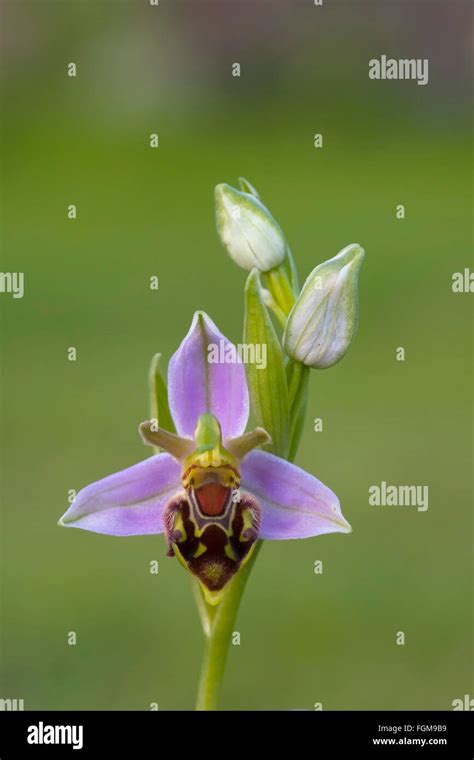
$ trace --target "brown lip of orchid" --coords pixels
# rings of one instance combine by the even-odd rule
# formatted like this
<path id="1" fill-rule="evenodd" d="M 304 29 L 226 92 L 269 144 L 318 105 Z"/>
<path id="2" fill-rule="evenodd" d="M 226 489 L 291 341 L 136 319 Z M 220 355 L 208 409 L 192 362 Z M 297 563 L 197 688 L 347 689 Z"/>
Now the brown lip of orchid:
<path id="1" fill-rule="evenodd" d="M 176 494 L 164 507 L 163 518 L 168 547 L 167 556 L 176 556 L 182 565 L 196 577 L 208 604 L 215 605 L 220 602 L 227 584 L 233 576 L 250 557 L 258 536 L 261 514 L 260 506 L 254 497 L 240 489 L 241 477 L 239 460 L 257 446 L 271 442 L 270 436 L 261 428 L 227 441 L 224 448 L 220 425 L 215 416 L 208 412 L 199 416 L 193 441 L 159 429 L 153 431 L 154 421 L 141 423 L 139 431 L 146 444 L 166 450 L 177 458 L 182 467 L 181 476 L 182 491 Z"/>
<path id="2" fill-rule="evenodd" d="M 261 428 L 245 433 L 249 412 L 249 398 L 243 363 L 208 364 L 209 347 L 222 341 L 233 346 L 204 312 L 196 312 L 189 331 L 170 361 L 168 376 L 169 408 L 178 433 L 163 430 L 151 421 L 140 424 L 140 434 L 146 443 L 160 448 L 161 452 L 135 465 L 96 482 L 81 490 L 58 523 L 64 527 L 74 527 L 115 536 L 124 536 L 165 533 L 169 556 L 175 556 L 198 580 L 206 601 L 212 605 L 218 604 L 229 582 L 250 557 L 257 539 L 277 540 L 303 538 L 334 532 L 350 532 L 351 528 L 343 516 L 336 495 L 320 481 L 299 467 L 258 447 L 270 443 L 270 436 Z"/>

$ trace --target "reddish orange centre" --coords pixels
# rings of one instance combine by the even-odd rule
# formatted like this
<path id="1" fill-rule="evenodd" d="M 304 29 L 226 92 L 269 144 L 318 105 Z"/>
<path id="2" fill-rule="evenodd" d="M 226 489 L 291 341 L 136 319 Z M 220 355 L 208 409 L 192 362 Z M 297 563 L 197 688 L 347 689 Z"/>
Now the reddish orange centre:
<path id="1" fill-rule="evenodd" d="M 216 516 L 221 514 L 224 510 L 224 509 L 230 489 L 218 483 L 209 483 L 195 490 L 195 494 L 202 513 L 208 516 Z"/>

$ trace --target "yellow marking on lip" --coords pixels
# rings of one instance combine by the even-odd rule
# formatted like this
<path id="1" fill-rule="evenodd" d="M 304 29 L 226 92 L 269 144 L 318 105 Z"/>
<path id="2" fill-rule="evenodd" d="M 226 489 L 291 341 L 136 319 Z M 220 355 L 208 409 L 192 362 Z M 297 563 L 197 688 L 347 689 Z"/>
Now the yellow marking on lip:
<path id="1" fill-rule="evenodd" d="M 235 552 L 230 544 L 231 543 L 226 543 L 225 548 L 225 554 L 232 560 L 236 562 L 237 562 L 239 558 Z"/>
<path id="2" fill-rule="evenodd" d="M 225 534 L 228 538 L 232 535 L 232 531 L 231 527 L 227 528 L 221 523 L 216 520 L 212 520 L 206 521 L 202 527 L 200 528 L 194 520 L 192 514 L 189 518 L 193 524 L 194 528 L 194 536 L 200 539 L 208 527 L 213 526 L 219 527 Z"/>
<path id="3" fill-rule="evenodd" d="M 246 530 L 253 527 L 252 515 L 248 509 L 244 509 L 242 514 L 243 520 L 243 527 L 241 533 L 238 540 L 242 542 L 246 542 L 250 539 L 243 537 Z"/>
<path id="4" fill-rule="evenodd" d="M 178 513 L 175 519 L 174 525 L 173 526 L 174 530 L 182 532 L 181 533 L 182 537 L 179 539 L 179 543 L 185 542 L 187 537 L 183 519 L 181 513 Z"/>
<path id="5" fill-rule="evenodd" d="M 207 547 L 201 542 L 200 542 L 196 551 L 193 556 L 194 559 L 196 559 L 207 551 Z"/>

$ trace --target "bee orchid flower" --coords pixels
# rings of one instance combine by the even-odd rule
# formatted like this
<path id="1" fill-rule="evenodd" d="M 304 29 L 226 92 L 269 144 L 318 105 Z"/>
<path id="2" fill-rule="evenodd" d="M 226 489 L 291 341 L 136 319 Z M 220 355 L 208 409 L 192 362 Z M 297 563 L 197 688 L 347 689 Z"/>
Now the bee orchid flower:
<path id="1" fill-rule="evenodd" d="M 156 420 L 143 422 L 139 429 L 145 443 L 160 448 L 160 452 L 124 470 L 111 475 L 82 489 L 61 519 L 60 525 L 116 536 L 126 536 L 165 533 L 169 555 L 177 557 L 181 564 L 197 578 L 207 602 L 215 605 L 220 601 L 228 583 L 249 558 L 258 539 L 280 540 L 304 538 L 334 532 L 350 532 L 350 526 L 342 515 L 338 499 L 330 489 L 306 471 L 260 448 L 271 440 L 262 427 L 245 433 L 249 414 L 249 397 L 244 366 L 238 359 L 233 363 L 212 363 L 208 362 L 210 346 L 234 347 L 204 312 L 196 312 L 189 331 L 171 360 L 168 371 L 168 401 L 177 433 L 161 429 Z"/>

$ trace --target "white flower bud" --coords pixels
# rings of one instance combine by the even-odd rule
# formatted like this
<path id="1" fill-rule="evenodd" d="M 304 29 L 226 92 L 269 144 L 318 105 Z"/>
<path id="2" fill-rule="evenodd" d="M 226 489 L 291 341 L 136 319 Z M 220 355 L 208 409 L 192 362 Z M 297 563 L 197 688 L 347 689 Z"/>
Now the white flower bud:
<path id="1" fill-rule="evenodd" d="M 232 259 L 241 267 L 248 271 L 255 268 L 264 272 L 280 265 L 284 260 L 286 253 L 286 242 L 282 231 L 267 209 L 255 195 L 237 190 L 226 184 L 218 184 L 215 189 L 216 211 L 216 222 L 218 234 Z"/>
<path id="2" fill-rule="evenodd" d="M 358 312 L 358 299 L 357 288 L 358 274 L 364 255 L 364 250 L 356 243 L 347 246 L 331 259 L 322 263 L 313 270 L 307 279 L 289 315 L 283 339 L 285 350 L 290 357 L 310 367 L 322 369 L 330 367 L 341 359 L 347 351 L 356 331 Z"/>

